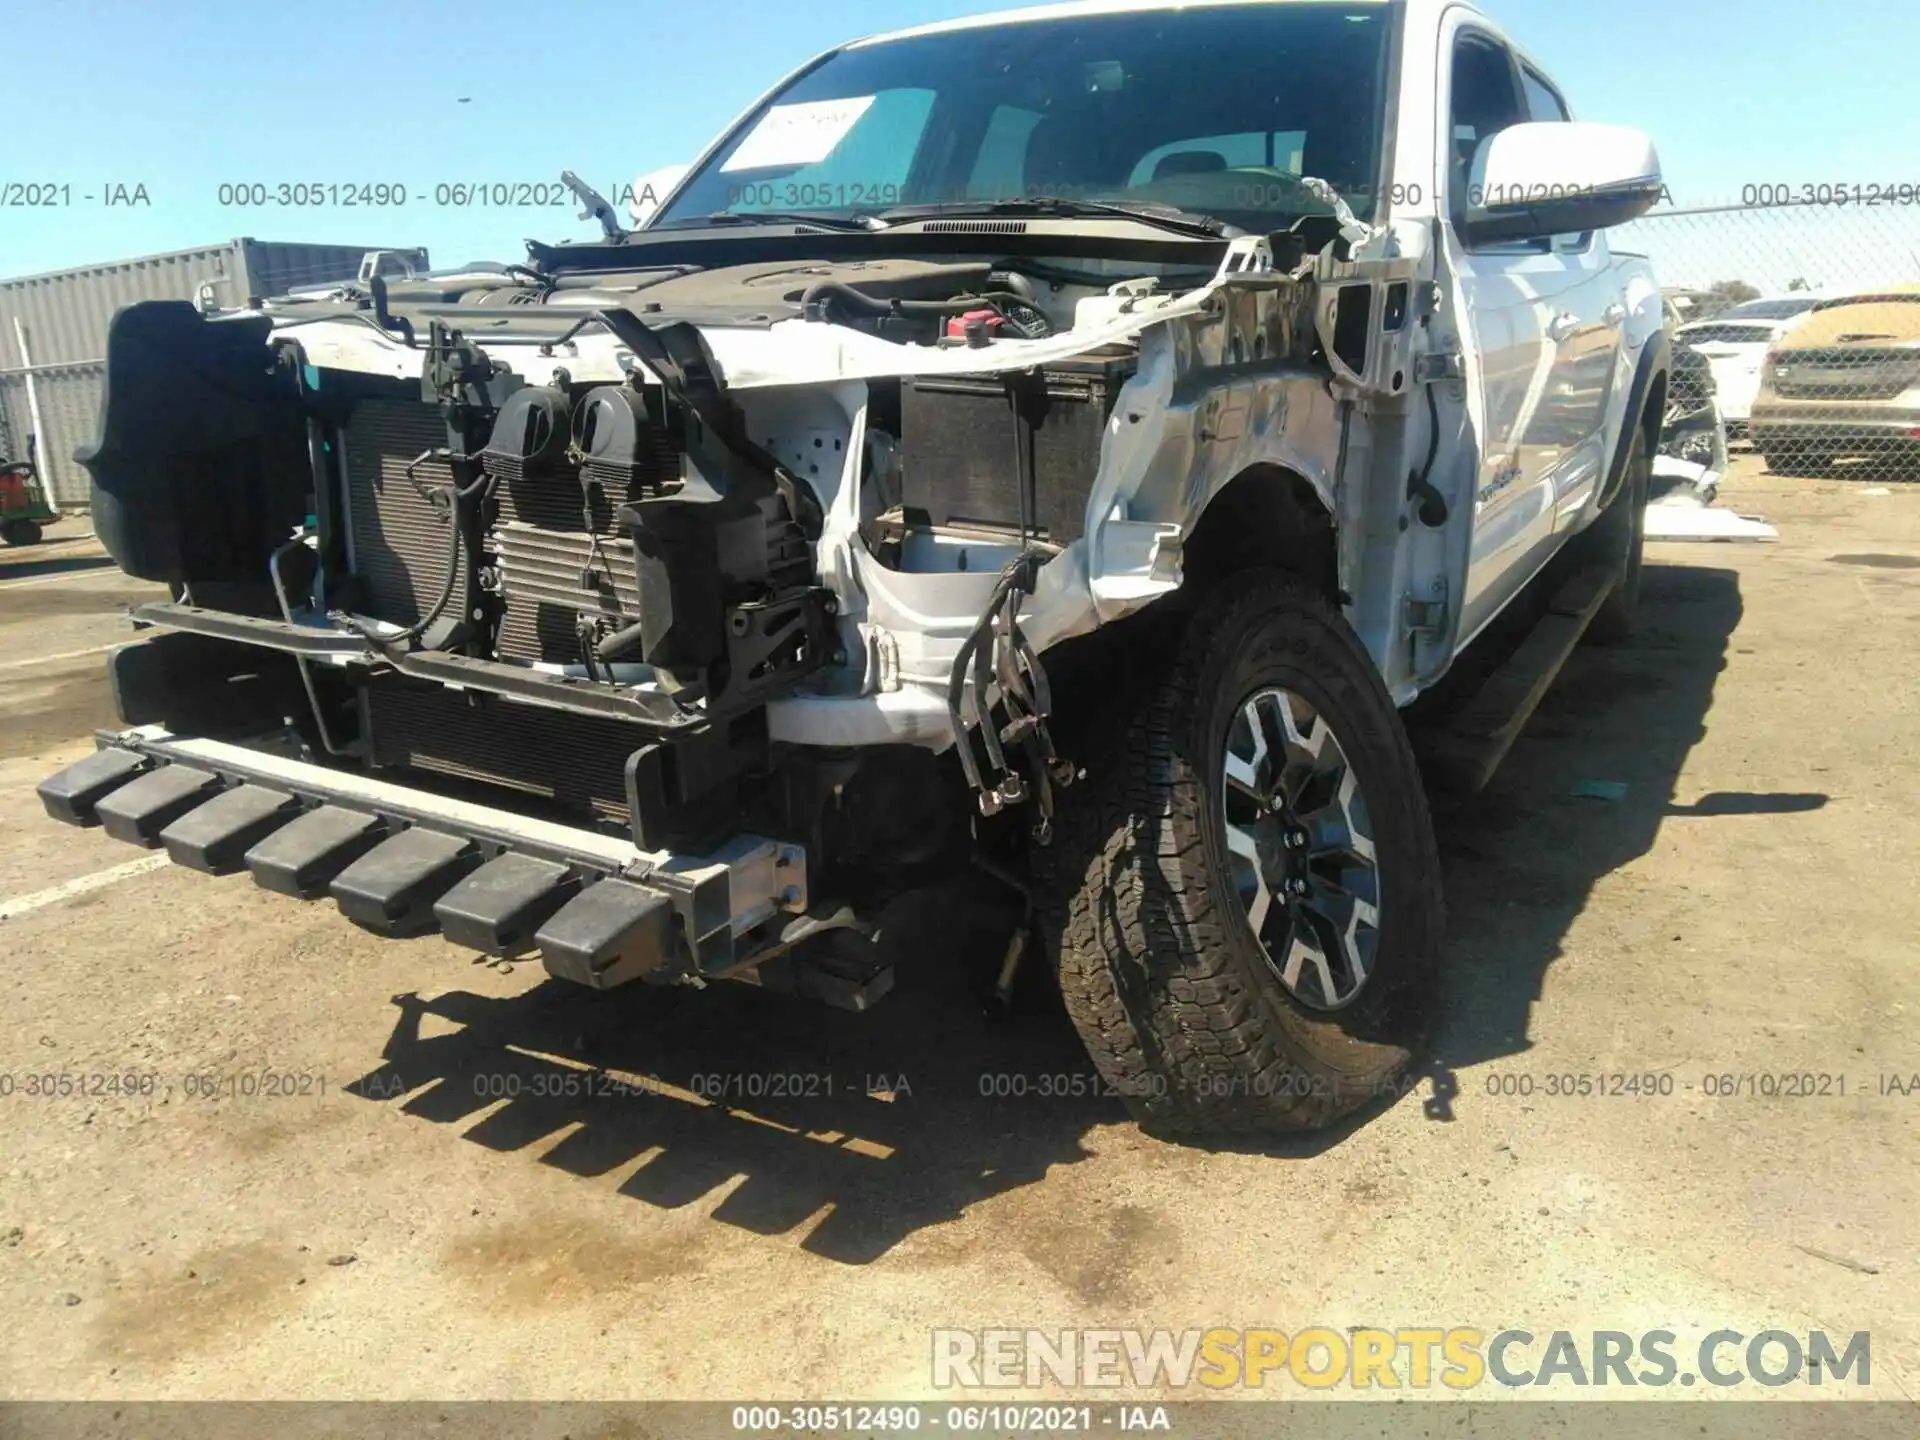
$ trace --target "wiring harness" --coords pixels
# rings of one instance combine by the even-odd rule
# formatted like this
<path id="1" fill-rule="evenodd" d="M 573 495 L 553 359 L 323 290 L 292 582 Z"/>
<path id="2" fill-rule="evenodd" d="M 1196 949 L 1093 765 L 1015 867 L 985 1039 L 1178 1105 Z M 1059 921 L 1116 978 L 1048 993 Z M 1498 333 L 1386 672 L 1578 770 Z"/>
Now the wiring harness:
<path id="1" fill-rule="evenodd" d="M 1056 754 L 1047 722 L 1053 704 L 1045 670 L 1018 623 L 1021 598 L 1032 594 L 1039 568 L 1052 556 L 1030 548 L 1014 558 L 1002 570 L 987 604 L 954 656 L 947 692 L 947 707 L 963 772 L 984 816 L 1033 798 L 1036 807 L 1033 837 L 1044 845 L 1051 840 L 1055 790 L 1072 784 L 1075 769 Z M 1008 757 L 1013 750 L 1026 752 L 1031 783 Z M 985 750 L 984 769 L 976 746 Z M 996 710 L 1006 718 L 996 721 Z"/>

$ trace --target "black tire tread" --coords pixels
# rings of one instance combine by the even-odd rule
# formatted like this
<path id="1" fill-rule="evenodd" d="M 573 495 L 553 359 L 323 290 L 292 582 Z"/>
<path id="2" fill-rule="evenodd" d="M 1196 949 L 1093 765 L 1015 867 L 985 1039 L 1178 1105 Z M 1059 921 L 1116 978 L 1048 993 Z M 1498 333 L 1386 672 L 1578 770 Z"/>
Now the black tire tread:
<path id="1" fill-rule="evenodd" d="M 1277 618 L 1290 661 L 1318 676 L 1349 716 L 1360 712 L 1368 729 L 1389 731 L 1400 771 L 1366 784 L 1370 806 L 1406 808 L 1399 820 L 1424 840 L 1431 915 L 1406 917 L 1420 967 L 1429 967 L 1439 940 L 1438 859 L 1417 770 L 1396 710 L 1357 638 L 1328 603 L 1287 574 L 1249 571 L 1229 578 L 1201 604 L 1167 673 L 1088 742 L 1082 781 L 1066 793 L 1041 886 L 1042 914 L 1066 1007 L 1102 1076 L 1148 1126 L 1170 1133 L 1254 1134 L 1319 1128 L 1385 1092 L 1414 1058 L 1412 1048 L 1332 1037 L 1337 1066 L 1301 1048 L 1230 945 L 1246 927 L 1236 899 L 1218 903 L 1199 817 L 1208 812 L 1188 755 L 1195 717 L 1213 711 L 1206 683 L 1257 624 Z M 1407 999 L 1425 1022 L 1430 1000 L 1422 984 Z M 1338 1030 L 1337 1016 L 1303 1022 Z"/>
<path id="2" fill-rule="evenodd" d="M 1637 424 L 1632 436 L 1627 473 L 1619 493 L 1587 532 L 1591 553 L 1599 560 L 1624 566 L 1622 577 L 1591 620 L 1584 639 L 1603 645 L 1619 644 L 1631 638 L 1637 630 L 1644 547 L 1644 517 L 1651 484 L 1652 456 L 1643 431 Z"/>

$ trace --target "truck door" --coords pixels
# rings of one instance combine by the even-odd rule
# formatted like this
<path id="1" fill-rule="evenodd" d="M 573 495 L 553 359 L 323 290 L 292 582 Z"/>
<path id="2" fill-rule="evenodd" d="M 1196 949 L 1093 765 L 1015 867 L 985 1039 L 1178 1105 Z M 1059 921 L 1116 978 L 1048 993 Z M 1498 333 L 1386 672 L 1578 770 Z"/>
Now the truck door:
<path id="1" fill-rule="evenodd" d="M 1555 513 L 1555 529 L 1561 532 L 1575 524 L 1611 460 L 1606 427 L 1619 377 L 1625 308 L 1605 235 L 1597 232 L 1552 236 L 1548 249 L 1566 266 L 1566 284 L 1542 320 L 1555 353 L 1548 393 L 1534 419 L 1535 432 L 1523 446 L 1537 456 Z M 1529 62 L 1519 61 L 1519 79 L 1529 121 L 1563 124 L 1573 117 L 1555 85 Z"/>
<path id="2" fill-rule="evenodd" d="M 1582 290 L 1594 277 L 1588 258 L 1553 240 L 1467 246 L 1460 233 L 1472 196 L 1473 162 L 1484 140 L 1529 116 L 1519 65 L 1507 43 L 1472 22 L 1455 21 L 1451 40 L 1442 46 L 1441 134 L 1448 138 L 1444 185 L 1449 223 L 1444 227 L 1448 261 L 1456 280 L 1470 378 L 1477 372 L 1475 420 L 1481 457 L 1471 554 L 1462 606 L 1461 640 L 1469 639 L 1522 588 L 1553 551 L 1560 483 L 1576 481 L 1602 414 L 1603 399 L 1593 393 L 1597 334 L 1605 308 Z"/>

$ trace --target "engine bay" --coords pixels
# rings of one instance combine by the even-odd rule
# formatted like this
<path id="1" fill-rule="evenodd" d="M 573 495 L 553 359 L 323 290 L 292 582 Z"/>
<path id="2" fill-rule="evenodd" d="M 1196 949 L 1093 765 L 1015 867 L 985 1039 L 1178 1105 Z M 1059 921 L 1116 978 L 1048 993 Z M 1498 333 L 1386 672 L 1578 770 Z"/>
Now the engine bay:
<path id="1" fill-rule="evenodd" d="M 731 817 L 748 776 L 767 770 L 765 701 L 801 686 L 829 694 L 876 690 L 881 661 L 816 565 L 826 507 L 856 488 L 863 561 L 900 574 L 992 575 L 1029 556 L 1024 578 L 1080 535 L 1109 414 L 1136 361 L 1136 346 L 1109 343 L 1084 356 L 998 373 L 877 376 L 827 402 L 820 391 L 728 391 L 704 331 L 815 323 L 900 346 L 974 354 L 1050 337 L 1102 288 L 1036 279 L 983 261 L 889 259 L 566 277 L 493 274 L 353 286 L 275 304 L 273 313 L 209 316 L 171 301 L 133 307 L 116 317 L 100 442 L 82 457 L 95 477 L 97 529 L 125 570 L 173 585 L 178 604 L 233 636 L 295 652 L 319 750 L 491 784 L 519 786 L 657 841 L 707 833 Z M 538 355 L 565 354 L 573 331 L 608 331 L 628 358 L 621 382 L 574 376 L 563 362 L 536 379 L 512 369 L 500 331 L 538 316 Z M 417 356 L 418 380 L 327 365 L 305 322 L 322 319 L 375 329 Z M 560 761 L 523 719 L 543 705 L 576 711 Z M 364 657 L 310 653 L 325 643 L 359 640 Z M 992 667 L 1002 681 L 1038 662 L 1001 657 Z"/>
<path id="2" fill-rule="evenodd" d="M 536 277 L 506 272 L 347 286 L 277 304 L 269 315 L 205 318 L 183 305 L 138 306 L 115 323 L 113 394 L 89 465 L 106 499 L 102 525 L 130 572 L 199 594 L 251 583 L 264 613 L 265 556 L 304 522 L 315 560 L 314 609 L 369 620 L 368 637 L 532 667 L 575 680 L 653 683 L 692 702 L 743 701 L 832 657 L 832 597 L 809 582 L 822 509 L 845 474 L 851 427 L 791 427 L 728 394 L 700 328 L 818 323 L 908 346 L 976 352 L 1057 335 L 1105 288 L 1037 278 L 982 260 L 878 259 Z M 968 570 L 973 555 L 1037 546 L 1053 554 L 1079 536 L 1108 414 L 1134 366 L 1134 346 L 1114 345 L 1028 370 L 868 380 L 859 465 L 863 541 L 876 559 L 895 570 Z M 610 330 L 635 362 L 618 385 L 574 380 L 563 363 L 533 384 L 493 357 L 502 312 L 543 321 L 547 356 L 588 325 Z M 318 366 L 301 345 L 305 324 L 336 317 L 368 324 L 423 352 L 419 383 Z M 204 426 L 193 440 L 172 433 L 186 411 Z"/>

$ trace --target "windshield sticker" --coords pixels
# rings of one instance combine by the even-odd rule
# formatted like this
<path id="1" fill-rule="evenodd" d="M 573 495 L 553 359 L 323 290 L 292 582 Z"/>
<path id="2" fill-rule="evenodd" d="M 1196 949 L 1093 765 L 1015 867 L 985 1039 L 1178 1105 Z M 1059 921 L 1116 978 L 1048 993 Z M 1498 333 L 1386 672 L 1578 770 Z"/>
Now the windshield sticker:
<path id="1" fill-rule="evenodd" d="M 725 172 L 805 165 L 824 161 L 873 103 L 876 96 L 868 96 L 774 106 L 745 138 L 720 170 Z"/>

